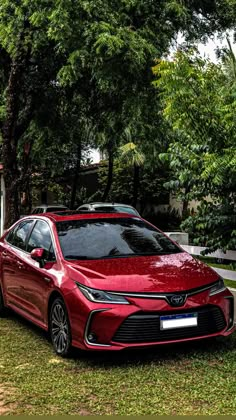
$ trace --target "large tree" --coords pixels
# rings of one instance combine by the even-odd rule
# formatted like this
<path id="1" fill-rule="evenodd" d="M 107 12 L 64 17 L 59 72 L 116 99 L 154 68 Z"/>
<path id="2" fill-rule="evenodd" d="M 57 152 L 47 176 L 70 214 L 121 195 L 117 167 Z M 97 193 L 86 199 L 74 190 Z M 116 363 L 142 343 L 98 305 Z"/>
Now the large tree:
<path id="1" fill-rule="evenodd" d="M 27 167 L 28 158 L 24 159 L 25 165 L 19 165 L 19 151 L 22 152 L 23 138 L 37 117 L 39 110 L 46 111 L 49 119 L 55 108 L 54 101 L 60 88 L 71 86 L 84 94 L 90 104 L 90 112 L 96 122 L 97 133 L 102 133 L 103 144 L 109 155 L 109 175 L 104 199 L 109 190 L 111 183 L 113 156 L 123 132 L 141 104 L 145 103 L 150 86 L 151 75 L 150 68 L 154 59 L 167 51 L 172 40 L 180 30 L 187 32 L 189 36 L 201 36 L 212 31 L 220 25 L 226 25 L 230 19 L 229 13 L 225 13 L 228 1 L 195 1 L 163 0 L 159 1 L 147 0 L 94 0 L 90 1 L 84 0 L 17 0 L 2 0 L 0 11 L 1 93 L 1 129 L 3 145 L 2 154 L 6 192 L 6 228 L 19 217 L 19 189 L 25 173 L 24 166 Z M 222 8 L 224 19 L 218 20 Z M 29 152 L 29 146 L 23 149 Z"/>
<path id="2" fill-rule="evenodd" d="M 34 143 L 31 150 L 31 156 L 30 179 L 33 186 L 40 190 L 60 190 L 62 193 L 64 186 L 65 198 L 62 199 L 69 207 L 73 209 L 75 205 L 77 192 L 79 184 L 79 175 L 81 164 L 85 163 L 89 158 L 90 150 L 94 145 L 94 124 L 89 115 L 89 103 L 76 89 L 64 88 L 59 90 L 51 111 L 54 114 L 49 121 L 44 122 L 45 115 L 38 116 L 35 123 L 29 131 L 28 136 L 34 137 Z"/>
<path id="3" fill-rule="evenodd" d="M 164 115 L 176 134 L 174 140 L 169 146 L 167 153 L 161 156 L 169 160 L 174 178 L 169 182 L 169 186 L 188 201 L 194 199 L 200 202 L 197 214 L 186 219 L 183 226 L 195 235 L 196 243 L 205 244 L 210 252 L 216 249 L 235 249 L 236 245 L 236 128 L 235 118 L 236 102 L 236 73 L 235 58 L 231 50 L 224 53 L 221 63 L 215 64 L 200 57 L 197 52 L 192 50 L 188 52 L 178 51 L 173 61 L 162 61 L 153 69 L 157 75 L 156 85 L 159 89 L 164 109 Z"/>
<path id="4" fill-rule="evenodd" d="M 106 151 L 109 161 L 107 183 L 102 197 L 105 201 L 112 185 L 113 165 L 115 154 L 121 143 L 127 128 L 131 129 L 133 137 L 137 137 L 135 126 L 143 124 L 143 110 L 149 106 L 151 101 L 156 108 L 157 98 L 153 103 L 152 98 L 153 94 L 151 85 L 152 75 L 150 69 L 155 58 L 161 57 L 163 53 L 167 52 L 173 40 L 181 29 L 190 37 L 201 37 L 224 25 L 226 20 L 219 20 L 221 6 L 215 1 L 185 1 L 171 0 L 154 2 L 150 0 L 138 0 L 110 1 L 100 1 L 60 2 L 60 11 L 57 10 L 57 2 L 49 18 L 51 24 L 49 32 L 53 40 L 57 42 L 58 47 L 67 55 L 67 62 L 58 75 L 61 84 L 72 84 L 80 79 L 89 74 L 91 82 L 91 98 L 93 99 L 94 111 L 97 115 L 98 145 Z M 145 142 L 151 141 L 151 137 L 146 137 Z M 153 124 L 149 118 L 149 125 Z M 225 9 L 228 3 L 224 3 Z"/>
<path id="5" fill-rule="evenodd" d="M 50 120 L 50 103 L 56 89 L 53 82 L 61 65 L 59 54 L 55 55 L 53 42 L 48 39 L 44 22 L 38 22 L 34 15 L 35 10 L 42 9 L 44 1 L 36 1 L 33 6 L 29 1 L 14 2 L 5 0 L 1 2 L 0 19 L 1 78 L 1 114 L 2 154 L 3 170 L 6 193 L 5 226 L 7 227 L 19 217 L 19 189 L 25 182 L 25 176 L 27 172 L 28 161 L 27 157 L 34 139 L 27 139 L 27 146 L 24 145 L 23 137 L 26 133 L 37 113 L 44 112 Z M 24 154 L 23 163 L 19 167 L 19 150 Z"/>

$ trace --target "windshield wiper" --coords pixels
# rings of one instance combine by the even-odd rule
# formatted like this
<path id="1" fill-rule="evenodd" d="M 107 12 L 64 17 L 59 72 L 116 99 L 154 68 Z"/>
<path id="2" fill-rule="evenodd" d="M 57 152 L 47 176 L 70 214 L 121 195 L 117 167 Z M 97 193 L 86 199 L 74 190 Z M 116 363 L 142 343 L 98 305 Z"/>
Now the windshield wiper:
<path id="1" fill-rule="evenodd" d="M 169 255 L 184 252 L 180 249 L 178 250 L 161 251 L 142 253 L 131 253 L 123 254 L 105 255 L 96 257 L 92 257 L 84 255 L 67 255 L 63 258 L 70 260 L 97 260 L 104 259 L 123 258 L 129 257 L 146 256 L 152 256 Z"/>
<path id="2" fill-rule="evenodd" d="M 170 250 L 168 251 L 164 251 L 141 253 L 132 253 L 122 254 L 106 255 L 96 258 L 99 259 L 105 259 L 122 258 L 128 257 L 147 256 L 152 256 L 169 255 L 184 252 L 181 250 Z"/>
<path id="3" fill-rule="evenodd" d="M 88 256 L 82 255 L 67 255 L 63 257 L 66 259 L 79 260 L 83 260 L 92 259 L 94 258 L 89 258 Z"/>

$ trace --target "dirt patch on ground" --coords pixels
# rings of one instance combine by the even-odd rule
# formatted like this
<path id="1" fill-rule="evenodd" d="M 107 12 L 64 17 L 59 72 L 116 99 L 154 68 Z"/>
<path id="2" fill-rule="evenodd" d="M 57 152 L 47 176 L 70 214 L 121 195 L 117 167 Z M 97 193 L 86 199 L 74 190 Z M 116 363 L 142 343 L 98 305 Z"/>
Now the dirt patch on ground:
<path id="1" fill-rule="evenodd" d="M 13 395 L 13 390 L 4 386 L 0 384 L 0 416 L 6 414 L 10 414 L 10 413 L 14 414 L 14 409 L 15 411 L 16 404 L 12 403 L 8 403 L 7 401 L 9 398 L 9 396 Z"/>

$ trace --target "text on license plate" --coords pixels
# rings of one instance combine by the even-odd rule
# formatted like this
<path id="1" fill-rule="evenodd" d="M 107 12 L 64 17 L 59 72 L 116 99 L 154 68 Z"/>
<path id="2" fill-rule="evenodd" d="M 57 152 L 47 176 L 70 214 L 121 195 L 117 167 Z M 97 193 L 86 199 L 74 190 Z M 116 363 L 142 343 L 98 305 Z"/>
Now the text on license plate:
<path id="1" fill-rule="evenodd" d="M 183 314 L 169 315 L 161 316 L 160 319 L 160 329 L 162 330 L 178 328 L 187 327 L 197 326 L 198 324 L 198 314 L 196 313 L 187 313 Z"/>

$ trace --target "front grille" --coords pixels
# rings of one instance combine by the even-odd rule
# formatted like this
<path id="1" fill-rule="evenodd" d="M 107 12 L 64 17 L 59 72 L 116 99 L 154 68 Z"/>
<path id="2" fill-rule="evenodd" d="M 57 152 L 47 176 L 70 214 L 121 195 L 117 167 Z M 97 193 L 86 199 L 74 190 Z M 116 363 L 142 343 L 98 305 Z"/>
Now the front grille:
<path id="1" fill-rule="evenodd" d="M 196 337 L 213 334 L 222 331 L 226 326 L 226 322 L 223 313 L 219 307 L 210 305 L 195 309 L 157 313 L 147 313 L 141 312 L 127 318 L 121 325 L 116 332 L 112 341 L 124 343 L 133 343 L 167 341 Z M 175 329 L 164 330 L 160 330 L 160 315 L 168 315 L 186 313 L 195 313 L 198 312 L 198 326 L 194 327 L 183 327 Z"/>

